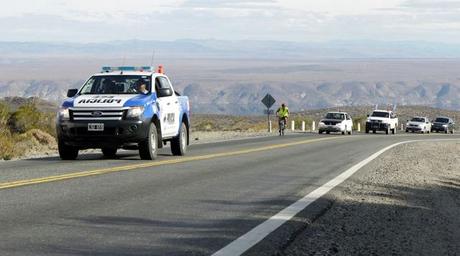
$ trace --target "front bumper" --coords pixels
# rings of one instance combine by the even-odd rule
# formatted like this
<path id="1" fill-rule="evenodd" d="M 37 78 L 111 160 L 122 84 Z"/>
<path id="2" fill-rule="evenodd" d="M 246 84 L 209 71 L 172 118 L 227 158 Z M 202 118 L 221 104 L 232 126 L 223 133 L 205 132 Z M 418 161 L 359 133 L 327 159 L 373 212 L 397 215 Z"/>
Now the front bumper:
<path id="1" fill-rule="evenodd" d="M 432 126 L 431 130 L 437 132 L 443 132 L 447 131 L 448 127 L 440 126 Z"/>
<path id="2" fill-rule="evenodd" d="M 321 132 L 341 132 L 344 130 L 341 127 L 333 125 L 325 125 L 321 126 L 317 129 Z"/>
<path id="3" fill-rule="evenodd" d="M 366 122 L 366 130 L 386 131 L 389 127 L 389 124 L 385 123 L 377 122 Z"/>
<path id="4" fill-rule="evenodd" d="M 407 126 L 406 129 L 406 131 L 420 132 L 424 130 L 420 127 L 418 126 Z"/>
<path id="5" fill-rule="evenodd" d="M 137 143 L 148 137 L 148 132 L 150 121 L 148 120 L 131 120 L 109 121 L 96 120 L 92 121 L 59 121 L 56 125 L 56 129 L 58 137 L 61 141 L 67 145 L 74 146 L 81 148 L 92 148 L 115 147 L 120 147 L 126 144 Z M 104 123 L 104 131 L 88 131 L 88 123 Z"/>

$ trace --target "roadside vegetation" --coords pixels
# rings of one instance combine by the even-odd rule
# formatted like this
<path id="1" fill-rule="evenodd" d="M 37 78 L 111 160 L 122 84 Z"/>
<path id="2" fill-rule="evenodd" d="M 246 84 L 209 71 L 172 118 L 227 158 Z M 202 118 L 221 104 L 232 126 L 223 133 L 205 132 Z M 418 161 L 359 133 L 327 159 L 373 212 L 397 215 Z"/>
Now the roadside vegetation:
<path id="1" fill-rule="evenodd" d="M 56 149 L 56 144 L 54 126 L 54 113 L 48 112 L 49 113 L 40 112 L 35 102 L 28 102 L 14 110 L 11 110 L 8 104 L 0 101 L 0 159 L 7 160 L 33 154 L 41 154 Z"/>

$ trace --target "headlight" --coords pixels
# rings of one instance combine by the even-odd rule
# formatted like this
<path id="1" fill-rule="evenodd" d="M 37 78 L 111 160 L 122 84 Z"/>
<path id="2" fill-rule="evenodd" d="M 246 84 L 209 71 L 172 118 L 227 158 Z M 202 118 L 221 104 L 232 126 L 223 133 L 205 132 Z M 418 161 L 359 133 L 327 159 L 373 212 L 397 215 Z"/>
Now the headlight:
<path id="1" fill-rule="evenodd" d="M 342 124 L 342 122 L 338 122 L 337 124 L 336 122 L 336 126 L 341 126 Z"/>
<path id="2" fill-rule="evenodd" d="M 143 113 L 144 111 L 144 107 L 140 107 L 142 106 L 138 107 L 132 107 L 128 110 L 127 115 L 128 118 L 136 118 L 140 117 Z"/>
<path id="3" fill-rule="evenodd" d="M 324 126 L 326 124 L 324 122 L 320 121 L 319 124 L 320 126 Z"/>
<path id="4" fill-rule="evenodd" d="M 445 127 L 449 126 L 446 124 L 441 125 L 444 127 Z"/>
<path id="5" fill-rule="evenodd" d="M 68 108 L 60 108 L 58 112 L 58 119 L 63 120 L 68 120 L 70 119 L 70 115 L 69 110 Z"/>

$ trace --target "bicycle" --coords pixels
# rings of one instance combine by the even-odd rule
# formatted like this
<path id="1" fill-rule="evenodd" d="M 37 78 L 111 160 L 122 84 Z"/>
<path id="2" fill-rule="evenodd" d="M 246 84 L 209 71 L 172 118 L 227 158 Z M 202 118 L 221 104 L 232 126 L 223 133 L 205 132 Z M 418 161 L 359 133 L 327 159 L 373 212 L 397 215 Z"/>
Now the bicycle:
<path id="1" fill-rule="evenodd" d="M 287 121 L 285 117 L 283 118 L 279 118 L 279 134 L 280 136 L 284 136 L 285 134 L 286 123 Z"/>

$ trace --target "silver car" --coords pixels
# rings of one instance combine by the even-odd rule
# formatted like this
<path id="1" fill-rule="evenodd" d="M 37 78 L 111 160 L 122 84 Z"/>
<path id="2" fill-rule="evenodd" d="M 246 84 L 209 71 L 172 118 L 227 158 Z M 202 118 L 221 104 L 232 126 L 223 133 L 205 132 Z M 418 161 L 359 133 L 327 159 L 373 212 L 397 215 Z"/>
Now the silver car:
<path id="1" fill-rule="evenodd" d="M 407 122 L 405 131 L 408 132 L 413 132 L 430 133 L 432 125 L 428 118 L 426 117 L 414 117 L 409 121 Z"/>

